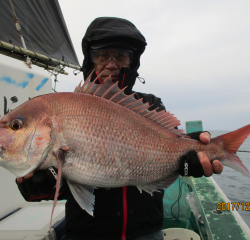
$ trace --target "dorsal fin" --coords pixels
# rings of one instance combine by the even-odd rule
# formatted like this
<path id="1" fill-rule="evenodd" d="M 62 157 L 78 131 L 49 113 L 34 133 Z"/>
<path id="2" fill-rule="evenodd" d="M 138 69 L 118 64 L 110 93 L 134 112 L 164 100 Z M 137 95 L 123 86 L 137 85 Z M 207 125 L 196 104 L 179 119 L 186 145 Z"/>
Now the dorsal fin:
<path id="1" fill-rule="evenodd" d="M 113 82 L 110 76 L 106 78 L 104 82 L 100 84 L 96 84 L 95 82 L 98 78 L 98 77 L 92 82 L 90 81 L 93 71 L 90 76 L 89 76 L 81 87 L 81 82 L 75 89 L 74 93 L 85 93 L 97 96 L 104 98 L 121 105 L 145 117 L 167 129 L 175 133 L 180 134 L 184 134 L 183 130 L 179 130 L 174 128 L 180 125 L 180 121 L 178 120 L 171 114 L 165 110 L 158 112 L 157 113 L 156 109 L 149 111 L 148 109 L 153 105 L 149 105 L 149 103 L 143 103 L 142 99 L 135 99 L 134 94 L 128 95 L 124 93 L 125 88 L 119 90 L 118 82 L 114 83 Z"/>

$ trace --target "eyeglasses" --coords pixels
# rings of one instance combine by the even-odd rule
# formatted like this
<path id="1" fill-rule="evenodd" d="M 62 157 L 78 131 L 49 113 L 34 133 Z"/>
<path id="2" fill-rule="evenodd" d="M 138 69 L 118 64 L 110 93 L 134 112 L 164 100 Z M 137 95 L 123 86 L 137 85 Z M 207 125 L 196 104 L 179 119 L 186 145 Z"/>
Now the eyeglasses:
<path id="1" fill-rule="evenodd" d="M 112 57 L 117 65 L 122 65 L 131 63 L 133 59 L 133 52 L 129 50 L 117 48 L 107 48 L 109 49 L 91 50 L 91 61 L 96 64 L 103 65 L 107 65 L 109 61 L 110 61 Z"/>

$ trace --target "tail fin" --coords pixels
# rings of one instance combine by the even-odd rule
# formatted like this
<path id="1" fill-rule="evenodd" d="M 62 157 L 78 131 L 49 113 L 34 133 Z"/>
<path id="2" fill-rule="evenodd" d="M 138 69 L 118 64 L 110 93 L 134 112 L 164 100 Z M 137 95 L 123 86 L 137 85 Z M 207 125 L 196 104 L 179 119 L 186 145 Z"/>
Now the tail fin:
<path id="1" fill-rule="evenodd" d="M 243 127 L 239 129 L 229 133 L 213 138 L 213 141 L 219 141 L 224 143 L 224 150 L 225 150 L 224 154 L 225 158 L 220 160 L 223 164 L 240 172 L 246 176 L 250 178 L 250 174 L 246 167 L 244 166 L 242 162 L 236 154 L 237 151 L 241 145 L 248 136 L 250 133 L 250 124 L 248 125 Z"/>

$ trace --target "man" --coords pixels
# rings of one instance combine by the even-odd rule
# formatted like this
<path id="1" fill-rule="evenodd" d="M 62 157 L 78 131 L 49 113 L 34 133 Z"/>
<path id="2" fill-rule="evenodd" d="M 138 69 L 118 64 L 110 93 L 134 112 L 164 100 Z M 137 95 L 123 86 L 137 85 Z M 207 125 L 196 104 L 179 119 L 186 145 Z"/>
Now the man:
<path id="1" fill-rule="evenodd" d="M 94 191 L 95 197 L 94 218 L 80 208 L 64 182 L 60 192 L 59 199 L 67 198 L 66 209 L 66 225 L 65 227 L 66 235 L 65 239 L 70 239 L 74 240 L 83 239 L 110 239 L 136 240 L 157 239 L 162 240 L 163 204 L 162 205 L 163 191 L 155 192 L 153 197 L 149 194 L 145 192 L 140 193 L 136 187 L 128 187 L 108 189 L 99 188 Z M 145 38 L 132 23 L 124 19 L 107 17 L 95 19 L 88 28 L 82 42 L 82 46 L 84 57 L 82 69 L 85 80 L 93 70 L 92 80 L 102 73 L 99 77 L 99 83 L 103 82 L 106 77 L 111 75 L 113 82 L 119 81 L 118 87 L 122 88 L 126 87 L 125 94 L 132 94 L 132 88 L 138 75 L 137 71 L 140 65 L 140 56 L 144 52 L 146 44 Z M 51 172 L 55 171 L 55 168 L 43 171 L 39 171 L 30 174 L 22 179 L 17 179 L 18 186 L 25 199 L 29 201 L 38 201 L 42 199 L 51 199 L 54 195 L 54 185 L 55 181 Z M 212 165 L 204 153 L 198 153 L 198 158 L 196 153 L 193 151 L 182 157 L 182 161 L 188 161 L 189 165 L 189 169 L 193 176 L 210 176 L 214 173 L 220 173 L 223 168 L 222 164 L 216 159 Z M 153 105 L 150 110 L 158 108 L 158 111 L 165 109 L 160 99 L 152 94 L 136 93 L 134 98 L 143 98 L 143 101 Z M 210 142 L 210 136 L 207 132 L 191 134 L 190 136 L 205 143 Z M 184 175 L 184 166 L 180 165 L 180 174 Z"/>

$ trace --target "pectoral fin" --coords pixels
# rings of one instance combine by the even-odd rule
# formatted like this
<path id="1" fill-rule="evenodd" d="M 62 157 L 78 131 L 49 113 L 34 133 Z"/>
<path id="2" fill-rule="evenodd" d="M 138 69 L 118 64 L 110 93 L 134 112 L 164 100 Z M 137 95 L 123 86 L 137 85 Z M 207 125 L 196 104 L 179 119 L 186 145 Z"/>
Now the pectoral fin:
<path id="1" fill-rule="evenodd" d="M 95 197 L 93 193 L 94 192 L 94 188 L 92 187 L 85 186 L 70 182 L 71 181 L 67 181 L 69 187 L 72 194 L 79 205 L 82 209 L 87 211 L 91 216 L 93 216 L 93 212 L 95 200 Z"/>

